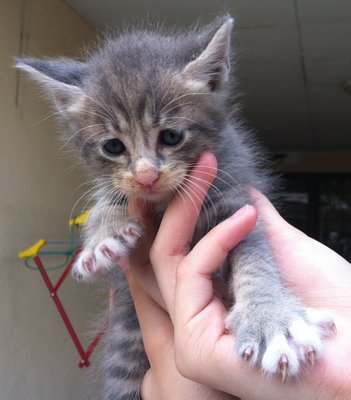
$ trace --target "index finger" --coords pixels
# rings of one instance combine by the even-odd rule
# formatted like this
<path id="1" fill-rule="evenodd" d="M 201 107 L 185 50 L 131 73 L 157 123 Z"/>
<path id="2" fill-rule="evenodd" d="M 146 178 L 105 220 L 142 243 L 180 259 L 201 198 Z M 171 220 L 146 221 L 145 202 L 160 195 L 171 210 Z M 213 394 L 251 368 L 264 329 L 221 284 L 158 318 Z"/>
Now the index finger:
<path id="1" fill-rule="evenodd" d="M 253 230 L 256 225 L 257 219 L 257 212 L 255 208 L 249 204 L 240 209 L 233 215 L 225 220 L 215 227 L 200 240 L 185 259 L 179 265 L 177 272 L 177 281 L 175 301 L 176 324 L 174 328 L 180 330 L 193 318 L 201 312 L 208 313 L 209 305 L 214 301 L 213 280 L 213 274 L 225 260 L 232 249 L 242 241 Z M 223 332 L 224 319 L 220 312 L 219 315 L 221 319 L 219 326 L 219 334 Z M 210 321 L 214 322 L 214 313 L 211 313 Z M 214 304 L 217 308 L 218 303 Z"/>
<path id="2" fill-rule="evenodd" d="M 151 249 L 150 256 L 158 284 L 166 304 L 168 311 L 171 311 L 173 304 L 176 266 L 184 256 L 188 253 L 190 244 L 193 236 L 195 227 L 208 189 L 216 175 L 217 163 L 215 156 L 211 152 L 206 152 L 201 156 L 193 170 L 186 176 L 182 191 L 172 200 L 164 215 L 153 245 Z"/>

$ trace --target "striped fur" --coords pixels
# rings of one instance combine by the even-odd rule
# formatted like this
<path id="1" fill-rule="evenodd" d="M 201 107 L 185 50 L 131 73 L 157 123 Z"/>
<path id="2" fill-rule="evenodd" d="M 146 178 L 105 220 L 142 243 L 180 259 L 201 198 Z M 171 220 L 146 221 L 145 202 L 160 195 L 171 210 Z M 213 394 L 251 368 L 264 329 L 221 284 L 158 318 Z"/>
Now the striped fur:
<path id="1" fill-rule="evenodd" d="M 230 58 L 230 39 L 233 20 L 228 15 L 203 28 L 176 33 L 165 30 L 151 31 L 131 31 L 106 41 L 105 46 L 82 62 L 63 59 L 54 60 L 20 59 L 16 65 L 41 83 L 53 99 L 62 121 L 69 127 L 64 146 L 72 148 L 93 180 L 95 187 L 93 197 L 95 204 L 84 233 L 85 248 L 74 268 L 75 275 L 80 278 L 91 279 L 97 271 L 112 274 L 118 257 L 132 251 L 142 233 L 142 227 L 127 215 L 128 198 L 141 197 L 155 204 L 155 212 L 160 218 L 172 195 L 182 189 L 183 196 L 191 199 L 198 194 L 187 186 L 188 172 L 205 149 L 214 152 L 219 162 L 218 176 L 210 189 L 198 222 L 195 241 L 205 234 L 209 229 L 250 201 L 247 192 L 248 186 L 253 186 L 268 194 L 272 193 L 273 181 L 263 168 L 264 155 L 238 117 L 238 106 L 233 105 L 234 84 L 229 72 Z M 261 221 L 255 231 L 232 252 L 226 264 L 230 268 L 222 274 L 228 285 L 230 295 L 235 302 L 228 312 L 226 327 L 237 336 L 237 353 L 251 365 L 258 365 L 266 374 L 296 375 L 309 350 L 317 356 L 321 354 L 321 336 L 317 331 L 316 323 L 283 284 L 270 251 Z M 149 365 L 144 352 L 134 308 L 126 283 L 121 273 L 108 275 L 112 286 L 117 288 L 114 305 L 110 311 L 110 324 L 103 364 L 105 387 L 99 400 L 127 400 L 138 399 L 140 382 Z M 165 129 L 182 138 L 176 145 L 166 145 L 161 139 Z M 152 190 L 140 184 L 140 176 L 158 176 Z M 104 146 L 111 140 L 123 149 L 120 154 L 110 154 Z M 302 329 L 299 339 L 291 336 L 292 327 Z"/>

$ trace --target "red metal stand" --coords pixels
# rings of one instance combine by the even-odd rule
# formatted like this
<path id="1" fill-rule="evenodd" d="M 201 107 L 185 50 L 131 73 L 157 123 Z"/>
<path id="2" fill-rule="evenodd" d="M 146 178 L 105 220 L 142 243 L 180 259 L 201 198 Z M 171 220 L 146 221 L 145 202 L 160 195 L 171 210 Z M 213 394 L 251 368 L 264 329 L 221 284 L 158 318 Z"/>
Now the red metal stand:
<path id="1" fill-rule="evenodd" d="M 80 250 L 79 248 L 73 256 L 71 260 L 67 265 L 64 270 L 59 279 L 55 285 L 51 282 L 50 278 L 44 267 L 43 263 L 38 255 L 34 256 L 33 258 L 49 291 L 50 295 L 56 306 L 59 312 L 77 350 L 81 358 L 81 360 L 78 365 L 81 368 L 90 366 L 89 358 L 93 351 L 97 345 L 101 337 L 104 333 L 107 327 L 107 320 L 102 328 L 91 342 L 86 351 L 83 348 L 80 341 L 64 308 L 58 295 L 58 291 L 71 269 L 73 265 L 74 261 Z"/>

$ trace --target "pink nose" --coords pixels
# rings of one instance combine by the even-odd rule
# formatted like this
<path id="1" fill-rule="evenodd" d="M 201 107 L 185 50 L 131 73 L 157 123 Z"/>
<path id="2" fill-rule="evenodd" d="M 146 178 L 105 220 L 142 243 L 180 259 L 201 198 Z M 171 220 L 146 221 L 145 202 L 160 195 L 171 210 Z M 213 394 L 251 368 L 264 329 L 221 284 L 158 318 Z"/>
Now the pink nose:
<path id="1" fill-rule="evenodd" d="M 140 184 L 147 187 L 151 187 L 157 180 L 159 177 L 159 172 L 153 169 L 147 169 L 149 170 L 144 170 L 136 172 L 135 180 Z"/>

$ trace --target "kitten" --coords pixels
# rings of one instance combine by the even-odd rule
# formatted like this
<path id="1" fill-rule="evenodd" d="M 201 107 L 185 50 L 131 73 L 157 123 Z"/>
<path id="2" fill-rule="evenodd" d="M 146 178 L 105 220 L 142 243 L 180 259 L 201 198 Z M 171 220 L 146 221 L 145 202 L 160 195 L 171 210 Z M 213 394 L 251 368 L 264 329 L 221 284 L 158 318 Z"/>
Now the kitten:
<path id="1" fill-rule="evenodd" d="M 215 152 L 219 165 L 219 173 L 209 192 L 199 219 L 198 228 L 202 236 L 212 227 L 249 202 L 248 187 L 253 186 L 266 193 L 271 191 L 272 180 L 262 169 L 260 153 L 236 116 L 237 110 L 230 102 L 233 88 L 230 70 L 230 41 L 233 22 L 231 17 L 225 16 L 202 28 L 175 34 L 165 31 L 133 31 L 107 41 L 104 47 L 82 62 L 65 59 L 49 60 L 26 58 L 18 60 L 17 67 L 27 72 L 47 89 L 71 133 L 67 140 L 85 164 L 88 172 L 95 180 L 95 204 L 84 231 L 84 247 L 73 269 L 73 274 L 80 279 L 91 279 L 100 271 L 110 271 L 110 279 L 113 287 L 118 287 L 111 310 L 109 341 L 105 359 L 106 381 L 105 399 L 136 399 L 139 395 L 139 383 L 148 367 L 132 302 L 124 277 L 115 266 L 119 257 L 126 255 L 135 247 L 143 231 L 138 221 L 127 216 L 127 203 L 129 198 L 143 198 L 155 204 L 155 212 L 161 216 L 173 194 L 183 188 L 189 197 L 197 195 L 187 190 L 186 182 L 189 170 L 205 150 Z M 228 276 L 229 293 L 235 301 L 227 314 L 226 328 L 236 334 L 236 352 L 247 365 L 257 365 L 267 374 L 279 374 L 282 378 L 296 376 L 305 362 L 313 363 L 322 353 L 322 338 L 334 321 L 322 312 L 304 308 L 282 283 L 264 233 L 261 221 L 253 232 L 231 253 L 223 269 L 223 277 Z"/>

